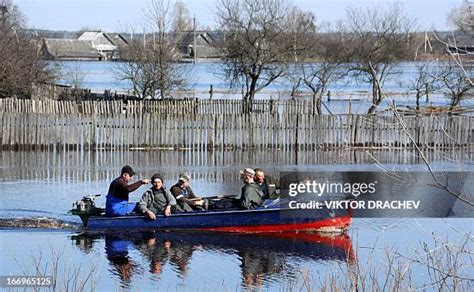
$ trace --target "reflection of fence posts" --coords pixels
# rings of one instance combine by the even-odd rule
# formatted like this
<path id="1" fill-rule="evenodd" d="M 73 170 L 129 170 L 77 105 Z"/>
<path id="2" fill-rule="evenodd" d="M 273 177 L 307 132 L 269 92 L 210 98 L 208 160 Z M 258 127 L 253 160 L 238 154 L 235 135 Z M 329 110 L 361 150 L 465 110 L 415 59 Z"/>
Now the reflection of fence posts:
<path id="1" fill-rule="evenodd" d="M 429 101 L 429 84 L 427 83 L 425 83 L 425 89 L 426 103 L 430 102 Z"/>
<path id="2" fill-rule="evenodd" d="M 231 148 L 253 149 L 312 150 L 321 148 L 358 147 L 402 148 L 411 146 L 393 116 L 363 115 L 312 115 L 311 102 L 303 100 L 258 100 L 253 104 L 254 112 L 242 112 L 242 100 L 191 100 L 130 101 L 124 102 L 120 100 L 102 101 L 43 101 L 0 99 L 0 145 L 5 149 L 39 149 L 43 148 L 78 149 L 101 148 L 127 149 L 131 147 L 145 147 L 175 149 L 185 148 L 194 149 Z M 444 115 L 430 116 L 415 115 L 404 117 L 407 126 L 420 147 L 434 147 L 438 149 L 448 149 L 465 147 L 474 148 L 474 116 L 448 116 Z"/>

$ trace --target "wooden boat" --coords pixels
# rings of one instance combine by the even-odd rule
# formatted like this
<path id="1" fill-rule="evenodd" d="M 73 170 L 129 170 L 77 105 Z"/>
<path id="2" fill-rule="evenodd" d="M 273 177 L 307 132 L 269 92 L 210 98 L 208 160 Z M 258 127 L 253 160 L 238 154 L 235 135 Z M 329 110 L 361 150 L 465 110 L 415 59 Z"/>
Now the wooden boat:
<path id="1" fill-rule="evenodd" d="M 285 208 L 280 208 L 280 204 L 266 204 L 265 206 L 251 210 L 214 210 L 179 213 L 166 217 L 162 215 L 158 215 L 156 220 L 151 220 L 143 216 L 131 215 L 116 217 L 109 217 L 99 214 L 91 214 L 91 212 L 79 212 L 73 209 L 71 213 L 80 216 L 86 229 L 95 230 L 198 230 L 253 233 L 299 231 L 303 230 L 310 231 L 342 232 L 348 228 L 352 219 L 352 212 L 345 210 L 313 209 L 302 210 Z"/>

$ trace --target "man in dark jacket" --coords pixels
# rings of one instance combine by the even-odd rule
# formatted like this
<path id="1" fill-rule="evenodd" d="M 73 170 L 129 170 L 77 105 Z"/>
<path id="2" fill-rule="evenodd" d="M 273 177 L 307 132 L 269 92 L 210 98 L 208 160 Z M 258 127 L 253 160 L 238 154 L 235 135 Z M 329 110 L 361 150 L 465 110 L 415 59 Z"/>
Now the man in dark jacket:
<path id="1" fill-rule="evenodd" d="M 168 192 L 167 192 L 163 186 L 163 180 L 160 175 L 154 174 L 151 179 L 152 184 L 153 186 L 143 194 L 141 199 L 138 205 L 138 210 L 143 214 L 152 220 L 156 220 L 156 214 L 162 213 L 166 216 L 170 216 L 172 212 L 176 212 L 176 201 L 174 197 Z"/>
<path id="2" fill-rule="evenodd" d="M 190 186 L 190 180 L 189 175 L 185 174 L 180 174 L 179 180 L 170 190 L 172 195 L 175 197 L 179 207 L 181 207 L 184 211 L 203 210 L 205 209 L 204 205 L 204 201 L 201 197 L 196 196 Z"/>
<path id="3" fill-rule="evenodd" d="M 128 184 L 131 180 L 135 173 L 130 166 L 127 165 L 122 168 L 120 177 L 116 178 L 111 184 L 106 198 L 106 216 L 119 216 L 128 214 L 134 211 L 137 203 L 129 203 L 129 194 L 139 188 L 141 185 L 149 183 L 149 180 L 147 179 L 140 180 L 132 184 Z"/>
<path id="4" fill-rule="evenodd" d="M 278 190 L 279 192 L 279 182 L 272 177 L 267 175 L 267 177 L 265 174 L 263 170 L 259 168 L 255 168 L 257 169 L 254 169 L 255 173 L 255 183 L 259 186 L 262 191 L 264 196 L 263 199 L 275 199 L 279 197 Z"/>
<path id="5" fill-rule="evenodd" d="M 259 186 L 254 182 L 255 171 L 250 168 L 246 168 L 240 172 L 242 179 L 245 184 L 241 191 L 241 196 L 238 202 L 238 206 L 242 209 L 253 209 L 258 207 L 262 205 L 263 201 L 263 193 Z"/>

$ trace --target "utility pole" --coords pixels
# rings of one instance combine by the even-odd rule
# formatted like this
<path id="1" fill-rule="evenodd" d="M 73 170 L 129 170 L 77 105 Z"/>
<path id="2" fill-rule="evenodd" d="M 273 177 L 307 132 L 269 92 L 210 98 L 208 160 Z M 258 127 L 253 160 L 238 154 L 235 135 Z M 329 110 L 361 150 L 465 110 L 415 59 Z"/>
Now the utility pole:
<path id="1" fill-rule="evenodd" d="M 197 57 L 197 53 L 196 38 L 196 18 L 194 14 L 193 21 L 193 50 L 194 54 L 193 59 L 194 64 L 196 64 Z"/>
<path id="2" fill-rule="evenodd" d="M 434 51 L 433 50 L 428 33 L 429 32 L 425 31 L 424 44 L 424 52 L 427 53 L 427 50 L 429 46 L 430 52 Z"/>

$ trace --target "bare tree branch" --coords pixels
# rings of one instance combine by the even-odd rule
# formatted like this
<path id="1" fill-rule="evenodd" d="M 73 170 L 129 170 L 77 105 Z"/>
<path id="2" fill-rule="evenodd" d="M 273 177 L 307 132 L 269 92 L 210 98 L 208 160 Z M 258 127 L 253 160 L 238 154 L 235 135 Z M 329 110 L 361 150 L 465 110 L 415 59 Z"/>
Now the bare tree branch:
<path id="1" fill-rule="evenodd" d="M 375 7 L 364 10 L 353 8 L 348 9 L 346 13 L 346 21 L 343 26 L 345 48 L 347 53 L 345 58 L 346 62 L 350 63 L 349 70 L 353 76 L 371 84 L 372 86 L 372 105 L 367 112 L 372 114 L 383 100 L 382 87 L 389 76 L 397 74 L 396 68 L 396 64 L 404 60 L 411 59 L 415 51 L 413 30 L 415 26 L 415 21 L 404 14 L 404 12 L 400 4 L 395 2 L 387 8 Z"/>
<path id="2" fill-rule="evenodd" d="M 32 37 L 22 32 L 24 20 L 18 8 L 9 1 L 3 0 L 0 6 L 0 57 L 0 89 L 0 97 L 11 97 L 15 96 L 28 98 L 31 96 L 32 86 L 36 83 L 45 83 L 53 81 L 55 76 L 52 67 L 49 67 L 46 62 L 42 61 L 40 58 L 38 47 L 39 40 Z"/>
<path id="3" fill-rule="evenodd" d="M 287 63 L 295 57 L 304 47 L 300 41 L 302 37 L 309 29 L 314 28 L 314 15 L 302 12 L 291 6 L 287 0 L 264 0 L 260 1 L 250 0 L 220 0 L 217 5 L 216 16 L 222 31 L 225 36 L 220 46 L 223 51 L 223 77 L 231 82 L 231 87 L 244 86 L 244 100 L 253 101 L 256 93 L 287 74 Z"/>
<path id="4" fill-rule="evenodd" d="M 169 2 L 165 0 L 152 0 L 145 19 L 153 32 L 148 38 L 144 34 L 144 41 L 136 40 L 132 41 L 124 54 L 129 61 L 120 64 L 115 76 L 120 80 L 128 80 L 132 85 L 133 93 L 141 98 L 165 98 L 170 97 L 171 91 L 175 89 L 182 89 L 187 87 L 191 72 L 191 67 L 177 63 L 176 35 L 175 31 L 171 30 L 173 23 L 173 11 Z"/>

